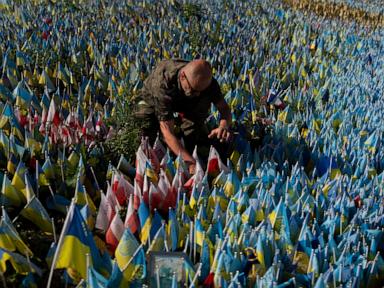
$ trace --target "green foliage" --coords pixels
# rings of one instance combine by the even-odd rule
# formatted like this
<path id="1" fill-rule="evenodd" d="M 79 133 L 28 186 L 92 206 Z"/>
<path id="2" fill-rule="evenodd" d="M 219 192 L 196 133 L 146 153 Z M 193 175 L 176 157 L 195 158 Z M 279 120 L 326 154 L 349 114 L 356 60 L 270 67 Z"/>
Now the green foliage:
<path id="1" fill-rule="evenodd" d="M 140 131 L 132 113 L 132 105 L 128 104 L 124 101 L 116 101 L 115 112 L 110 121 L 114 128 L 116 132 L 112 138 L 107 140 L 104 144 L 104 154 L 107 160 L 117 164 L 117 161 L 122 153 L 128 160 L 133 161 L 135 158 L 135 153 L 140 142 Z"/>

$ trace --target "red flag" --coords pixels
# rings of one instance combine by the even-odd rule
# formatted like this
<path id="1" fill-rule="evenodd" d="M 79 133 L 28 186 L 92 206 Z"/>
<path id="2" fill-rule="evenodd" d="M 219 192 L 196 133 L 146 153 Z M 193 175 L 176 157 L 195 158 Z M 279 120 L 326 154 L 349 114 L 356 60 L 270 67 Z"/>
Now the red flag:
<path id="1" fill-rule="evenodd" d="M 228 168 L 223 164 L 218 153 L 214 147 L 212 146 L 211 146 L 209 155 L 208 159 L 207 170 L 208 175 L 212 177 L 216 177 L 223 169 L 226 173 L 229 172 Z"/>
<path id="2" fill-rule="evenodd" d="M 134 234 L 139 230 L 140 224 L 137 214 L 137 213 L 134 208 L 133 200 L 133 196 L 131 193 L 129 200 L 128 206 L 127 208 L 127 212 L 124 225 L 125 227 L 130 229 L 133 235 Z"/>
<path id="3" fill-rule="evenodd" d="M 124 224 L 121 219 L 119 213 L 115 213 L 115 215 L 107 231 L 106 236 L 106 243 L 108 244 L 110 252 L 113 254 L 118 245 L 121 238 L 123 234 L 125 229 Z"/>
<path id="4" fill-rule="evenodd" d="M 151 211 L 152 213 L 156 207 L 157 210 L 164 212 L 165 208 L 164 210 L 163 204 L 165 196 L 160 189 L 157 189 L 154 184 L 150 182 L 149 185 L 149 207 Z"/>
<path id="5" fill-rule="evenodd" d="M 211 272 L 204 281 L 203 283 L 204 287 L 214 287 L 214 274 L 215 273 Z"/>
<path id="6" fill-rule="evenodd" d="M 111 222 L 114 217 L 116 212 L 115 209 L 116 206 L 120 208 L 118 201 L 115 195 L 112 190 L 112 189 L 108 182 L 107 195 L 106 193 L 107 209 L 107 214 L 108 224 L 111 223 Z"/>
<path id="7" fill-rule="evenodd" d="M 52 97 L 50 104 L 50 105 L 47 116 L 47 122 L 51 123 L 56 126 L 57 126 L 61 123 L 59 113 L 56 107 L 56 105 L 54 100 Z"/>
<path id="8" fill-rule="evenodd" d="M 149 161 L 147 157 L 141 147 L 140 145 L 136 154 L 136 173 L 135 178 L 138 183 L 140 187 L 141 190 L 143 187 L 144 176 L 146 167 L 146 162 Z"/>
<path id="9" fill-rule="evenodd" d="M 136 210 L 139 208 L 142 198 L 140 187 L 137 181 L 135 179 L 134 188 L 134 198 L 133 203 L 135 211 Z"/>
<path id="10" fill-rule="evenodd" d="M 134 193 L 134 187 L 125 179 L 123 175 L 116 171 L 113 173 L 112 180 L 112 190 L 114 193 L 118 201 L 121 206 L 126 205 L 129 195 Z"/>

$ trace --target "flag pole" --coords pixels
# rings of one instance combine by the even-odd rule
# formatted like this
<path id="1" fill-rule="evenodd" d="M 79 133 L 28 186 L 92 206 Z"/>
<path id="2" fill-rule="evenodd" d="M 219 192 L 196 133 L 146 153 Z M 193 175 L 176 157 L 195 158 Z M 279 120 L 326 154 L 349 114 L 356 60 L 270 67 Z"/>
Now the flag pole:
<path id="1" fill-rule="evenodd" d="M 51 185 L 48 185 L 49 191 L 52 197 L 53 197 L 54 203 L 56 200 L 55 199 L 55 195 L 52 189 Z"/>
<path id="2" fill-rule="evenodd" d="M 90 260 L 90 254 L 88 253 L 86 253 L 86 265 L 87 269 L 86 274 L 86 282 L 88 282 L 89 278 L 89 274 Z M 87 283 L 88 284 L 89 286 L 89 283 Z"/>
<path id="3" fill-rule="evenodd" d="M 159 237 L 159 234 L 164 227 L 164 223 L 162 223 L 162 225 L 158 230 L 155 235 L 153 241 L 152 239 L 152 243 L 150 242 L 149 241 L 149 246 L 147 251 L 146 254 L 148 255 L 151 251 L 153 248 L 153 244 L 155 240 Z"/>
<path id="4" fill-rule="evenodd" d="M 189 245 L 189 239 L 190 239 L 189 235 L 186 235 L 185 247 L 184 248 L 183 253 L 187 254 L 185 253 L 187 253 L 187 249 Z"/>
<path id="5" fill-rule="evenodd" d="M 194 234 L 193 236 L 193 229 L 194 223 L 192 220 L 190 223 L 190 234 L 189 232 L 190 238 L 190 243 L 189 241 L 190 246 L 189 257 L 192 258 L 193 242 L 194 239 L 193 238 Z"/>
<path id="6" fill-rule="evenodd" d="M 6 170 L 4 173 L 2 184 L 2 187 L 1 192 L 3 195 L 3 197 L 0 197 L 1 198 L 1 202 L 0 204 L 3 209 L 4 209 L 5 205 L 5 200 L 6 202 L 5 197 L 6 199 L 5 194 L 5 186 L 4 182 L 6 181 L 6 177 L 8 177 L 7 174 L 8 174 Z"/>
<path id="7" fill-rule="evenodd" d="M 54 238 L 54 242 L 57 243 L 57 237 L 55 227 L 54 220 L 53 216 L 51 219 L 53 234 Z"/>
<path id="8" fill-rule="evenodd" d="M 160 266 L 156 265 L 156 282 L 157 288 L 160 288 L 160 278 L 159 271 L 159 267 Z"/>
<path id="9" fill-rule="evenodd" d="M 97 180 L 94 170 L 92 166 L 90 166 L 90 169 L 93 177 L 98 187 L 100 187 Z"/>
<path id="10" fill-rule="evenodd" d="M 47 284 L 47 286 L 45 287 L 49 288 L 51 287 L 54 269 L 59 255 L 60 249 L 63 243 L 64 235 L 68 227 L 70 218 L 71 215 L 75 206 L 74 207 L 75 204 L 74 199 L 72 199 L 70 208 L 69 209 L 68 213 L 62 228 L 60 237 L 58 241 L 58 243 L 53 259 L 51 266 L 51 267 Z"/>
<path id="11" fill-rule="evenodd" d="M 168 244 L 166 239 L 164 239 L 164 245 L 166 252 L 169 252 Z"/>
<path id="12" fill-rule="evenodd" d="M 190 284 L 189 288 L 191 288 L 195 287 L 194 283 L 196 282 L 198 276 L 199 278 L 201 271 L 202 263 L 199 263 L 199 265 L 194 277 L 192 280 L 191 284 Z"/>
<path id="13" fill-rule="evenodd" d="M 127 263 L 123 268 L 122 270 L 121 268 L 121 272 L 124 272 L 128 267 L 131 263 L 137 254 L 143 246 L 143 244 L 140 244 L 139 246 L 133 254 L 129 261 Z"/>

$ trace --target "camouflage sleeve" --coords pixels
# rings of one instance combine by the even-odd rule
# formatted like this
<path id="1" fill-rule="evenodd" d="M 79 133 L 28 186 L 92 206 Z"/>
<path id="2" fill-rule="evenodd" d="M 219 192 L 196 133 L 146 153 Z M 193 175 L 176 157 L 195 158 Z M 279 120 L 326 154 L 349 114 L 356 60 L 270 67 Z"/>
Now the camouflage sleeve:
<path id="1" fill-rule="evenodd" d="M 155 103 L 155 112 L 157 117 L 159 121 L 164 121 L 173 119 L 173 111 L 171 103 L 172 103 L 172 97 L 167 94 L 167 90 L 163 87 L 159 87 L 159 88 L 155 93 L 154 97 Z"/>

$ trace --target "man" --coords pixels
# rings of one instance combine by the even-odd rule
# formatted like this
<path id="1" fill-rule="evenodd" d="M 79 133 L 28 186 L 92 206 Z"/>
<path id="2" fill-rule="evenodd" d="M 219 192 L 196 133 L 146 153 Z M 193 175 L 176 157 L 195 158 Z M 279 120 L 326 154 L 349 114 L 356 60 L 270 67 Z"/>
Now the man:
<path id="1" fill-rule="evenodd" d="M 213 139 L 222 143 L 228 142 L 232 135 L 230 130 L 231 120 L 231 111 L 222 94 L 218 82 L 213 78 L 210 64 L 204 60 L 187 61 L 177 59 L 161 61 L 147 78 L 135 104 L 135 117 L 139 120 L 142 136 L 148 137 L 151 144 L 153 144 L 159 131 L 163 140 L 172 152 L 177 155 L 181 154 L 182 158 L 189 166 L 190 173 L 194 173 L 195 161 L 191 154 L 196 144 L 200 148 L 209 147 Z M 213 102 L 222 116 L 218 127 L 209 132 L 205 122 Z M 185 147 L 180 143 L 179 136 L 184 138 Z"/>

